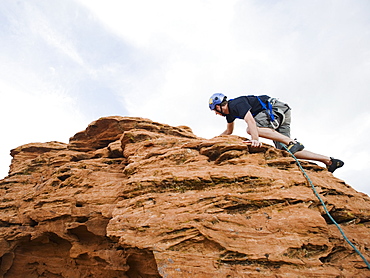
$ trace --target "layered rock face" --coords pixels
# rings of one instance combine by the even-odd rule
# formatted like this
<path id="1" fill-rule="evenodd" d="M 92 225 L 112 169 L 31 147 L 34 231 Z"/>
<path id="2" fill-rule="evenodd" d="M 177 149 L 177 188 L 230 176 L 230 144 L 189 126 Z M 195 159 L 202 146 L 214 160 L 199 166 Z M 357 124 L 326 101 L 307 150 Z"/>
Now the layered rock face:
<path id="1" fill-rule="evenodd" d="M 249 147 L 238 136 L 222 136 L 208 140 L 195 136 L 188 127 L 173 127 L 140 118 L 108 117 L 97 120 L 71 138 L 69 144 L 56 142 L 27 144 L 11 151 L 13 158 L 8 177 L 0 181 L 0 264 L 0 277 L 131 277 L 206 277 L 370 277 L 370 270 L 328 218 L 310 186 L 289 154 L 267 145 L 257 149 Z M 335 220 L 339 223 L 348 237 L 366 258 L 370 258 L 370 199 L 367 195 L 357 192 L 344 182 L 336 178 L 324 168 L 312 163 L 301 162 L 312 180 Z"/>

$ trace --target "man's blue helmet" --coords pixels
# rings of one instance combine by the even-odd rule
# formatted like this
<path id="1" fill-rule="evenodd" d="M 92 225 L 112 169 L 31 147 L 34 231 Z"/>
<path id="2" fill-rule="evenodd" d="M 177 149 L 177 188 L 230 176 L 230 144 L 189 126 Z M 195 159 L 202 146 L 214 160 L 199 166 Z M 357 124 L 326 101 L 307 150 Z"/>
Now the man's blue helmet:
<path id="1" fill-rule="evenodd" d="M 214 110 L 216 105 L 218 105 L 222 103 L 227 97 L 221 93 L 216 93 L 214 94 L 213 94 L 209 100 L 209 108 L 212 110 Z"/>

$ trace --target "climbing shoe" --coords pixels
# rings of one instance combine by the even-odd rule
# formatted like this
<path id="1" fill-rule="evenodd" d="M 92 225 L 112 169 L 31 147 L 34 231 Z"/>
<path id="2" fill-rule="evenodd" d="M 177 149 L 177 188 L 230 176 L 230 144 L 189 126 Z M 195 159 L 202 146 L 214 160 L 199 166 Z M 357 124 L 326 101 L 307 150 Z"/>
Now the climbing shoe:
<path id="1" fill-rule="evenodd" d="M 304 147 L 301 143 L 292 141 L 288 144 L 287 149 L 293 154 L 304 149 Z"/>
<path id="2" fill-rule="evenodd" d="M 332 173 L 338 168 L 342 167 L 344 164 L 344 162 L 338 159 L 337 159 L 330 157 L 331 163 L 331 164 L 327 166 L 328 171 Z"/>

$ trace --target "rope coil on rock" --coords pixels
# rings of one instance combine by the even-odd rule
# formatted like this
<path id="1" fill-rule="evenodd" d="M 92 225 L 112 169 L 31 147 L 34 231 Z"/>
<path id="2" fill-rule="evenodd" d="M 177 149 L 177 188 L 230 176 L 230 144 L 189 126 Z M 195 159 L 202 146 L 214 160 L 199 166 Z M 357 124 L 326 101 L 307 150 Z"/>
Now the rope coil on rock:
<path id="1" fill-rule="evenodd" d="M 341 227 L 339 225 L 334 219 L 329 212 L 324 202 L 317 192 L 315 187 L 311 180 L 303 168 L 298 160 L 293 153 L 291 153 L 287 147 L 283 144 L 282 144 L 285 150 L 289 152 L 292 157 L 294 158 L 301 171 L 311 186 L 313 190 L 314 193 L 322 205 L 324 209 L 325 212 L 331 221 L 333 222 L 349 245 L 354 249 L 356 253 L 360 256 L 367 266 L 368 269 L 370 269 L 370 265 L 369 263 L 363 255 L 356 247 L 348 238 L 345 234 Z"/>

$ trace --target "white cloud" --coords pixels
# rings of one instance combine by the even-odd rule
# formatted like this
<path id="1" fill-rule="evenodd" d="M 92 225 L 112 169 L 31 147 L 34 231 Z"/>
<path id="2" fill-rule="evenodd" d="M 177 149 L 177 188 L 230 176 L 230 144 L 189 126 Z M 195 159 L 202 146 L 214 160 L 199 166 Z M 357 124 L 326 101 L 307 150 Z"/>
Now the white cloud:
<path id="1" fill-rule="evenodd" d="M 227 21 L 231 21 L 234 10 L 233 7 L 236 0 L 228 1 L 200 1 L 196 0 L 180 1 L 163 0 L 155 1 L 140 0 L 138 1 L 129 1 L 111 0 L 102 2 L 98 0 L 79 0 L 89 8 L 106 24 L 115 32 L 123 36 L 138 47 L 148 48 L 157 47 L 163 44 L 163 40 L 169 39 L 178 43 L 192 46 L 197 49 L 202 46 L 197 42 L 208 43 L 202 47 L 211 51 L 217 45 L 211 45 L 215 37 L 225 33 L 228 29 Z"/>
<path id="2" fill-rule="evenodd" d="M 79 113 L 73 100 L 64 93 L 51 89 L 47 91 L 36 90 L 30 87 L 27 91 L 22 88 L 17 89 L 13 84 L 7 84 L 0 80 L 0 117 L 2 121 L 3 138 L 0 153 L 2 159 L 0 162 L 0 176 L 6 176 L 10 162 L 10 150 L 24 144 L 35 142 L 57 141 L 68 142 L 69 137 L 82 129 L 87 123 L 83 115 Z"/>
<path id="3" fill-rule="evenodd" d="M 225 72 L 229 70 L 231 60 L 236 60 L 230 53 L 230 47 L 233 46 L 229 32 L 234 12 L 234 1 L 133 1 L 110 1 L 103 3 L 99 1 L 80 1 L 93 10 L 96 15 L 116 33 L 149 55 L 159 57 L 158 63 L 152 72 L 141 80 L 135 80 L 132 89 L 135 93 L 131 94 L 123 94 L 131 115 L 147 117 L 174 125 L 185 124 L 196 117 L 189 117 L 187 110 L 177 109 L 181 106 L 188 107 L 195 103 L 194 99 L 198 97 L 200 105 L 198 106 L 203 112 L 204 104 L 208 102 L 209 93 L 213 90 L 204 86 L 204 79 L 221 79 Z M 199 94 L 199 86 L 205 87 L 203 93 Z"/>

